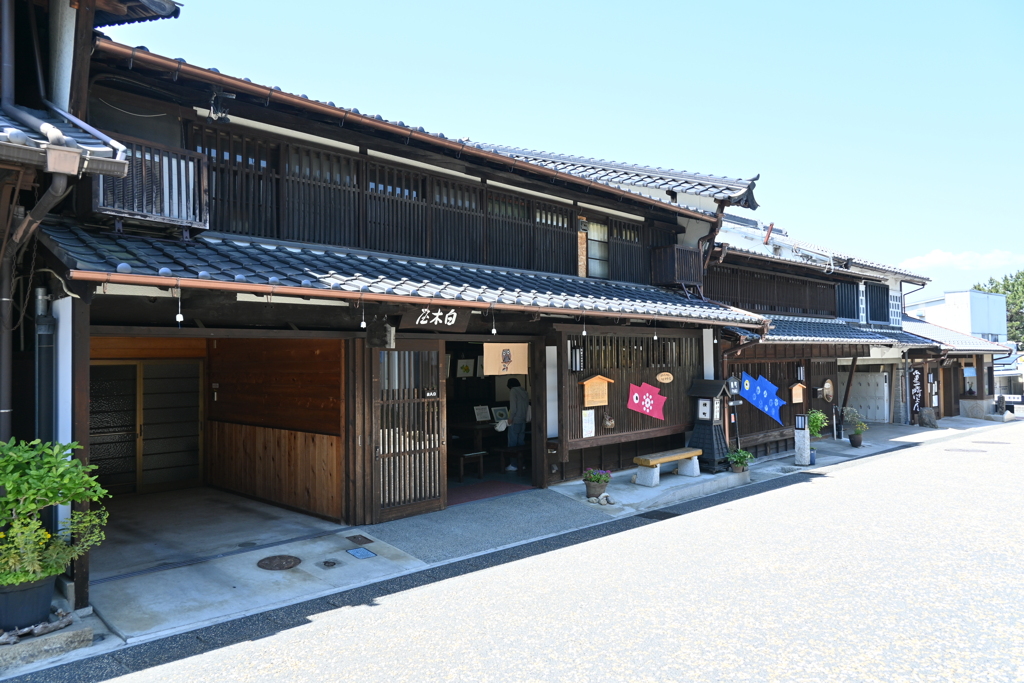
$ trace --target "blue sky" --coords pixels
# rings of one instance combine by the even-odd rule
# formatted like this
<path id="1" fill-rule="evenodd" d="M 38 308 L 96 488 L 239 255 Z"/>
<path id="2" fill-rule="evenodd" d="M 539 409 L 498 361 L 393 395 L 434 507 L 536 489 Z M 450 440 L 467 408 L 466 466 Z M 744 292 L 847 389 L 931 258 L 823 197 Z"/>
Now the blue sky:
<path id="1" fill-rule="evenodd" d="M 1024 194 L 1024 54 L 1024 2 L 727 2 L 515 2 L 392 2 L 188 0 L 177 20 L 106 29 L 112 39 L 230 74 L 458 137 L 734 177 L 762 176 L 755 193 L 761 206 L 753 215 L 788 230 L 792 236 L 880 262 L 906 266 L 935 280 L 921 294 L 933 295 L 1024 268 L 1024 215 L 1016 200 Z"/>

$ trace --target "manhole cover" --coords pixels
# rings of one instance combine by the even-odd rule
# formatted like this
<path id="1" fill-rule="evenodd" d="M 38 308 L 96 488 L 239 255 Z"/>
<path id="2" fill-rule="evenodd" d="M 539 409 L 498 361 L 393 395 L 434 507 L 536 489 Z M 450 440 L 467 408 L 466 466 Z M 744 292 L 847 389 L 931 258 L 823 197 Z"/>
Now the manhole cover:
<path id="1" fill-rule="evenodd" d="M 980 453 L 984 453 L 988 451 L 980 449 L 964 449 L 952 448 L 950 449 L 945 449 L 945 451 L 950 452 L 959 452 Z"/>
<path id="2" fill-rule="evenodd" d="M 297 557 L 288 555 L 277 555 L 264 558 L 257 562 L 257 566 L 262 569 L 269 570 L 284 570 L 293 568 L 297 566 L 301 563 L 301 559 Z"/>
<path id="3" fill-rule="evenodd" d="M 374 542 L 373 540 L 363 535 L 354 535 L 346 537 L 346 539 L 358 545 L 366 545 Z"/>

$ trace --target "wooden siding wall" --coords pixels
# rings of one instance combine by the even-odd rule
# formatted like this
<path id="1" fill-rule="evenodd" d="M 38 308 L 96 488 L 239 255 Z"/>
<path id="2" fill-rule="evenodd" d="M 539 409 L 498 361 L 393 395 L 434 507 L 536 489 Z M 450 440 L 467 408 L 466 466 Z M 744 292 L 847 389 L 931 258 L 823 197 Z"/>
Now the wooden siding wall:
<path id="1" fill-rule="evenodd" d="M 209 484 L 333 519 L 343 519 L 343 471 L 342 456 L 344 408 L 343 342 L 337 340 L 216 339 L 208 341 L 207 416 L 207 441 L 205 472 Z"/>
<path id="2" fill-rule="evenodd" d="M 342 438 L 336 436 L 213 421 L 207 423 L 208 442 L 207 480 L 210 484 L 275 503 L 337 520 L 343 517 L 342 482 L 340 467 Z"/>
<path id="3" fill-rule="evenodd" d="M 90 347 L 90 359 L 97 360 L 187 358 L 205 358 L 207 341 L 203 339 L 160 337 L 106 337 L 92 336 L 89 341 Z"/>
<path id="4" fill-rule="evenodd" d="M 257 137 L 232 125 L 192 125 L 189 129 L 189 149 L 208 155 L 211 229 L 225 232 L 367 249 L 430 258 L 576 275 L 577 212 L 570 206 L 539 200 L 531 195 L 496 190 L 371 159 L 365 156 L 319 148 L 265 135 Z M 645 284 L 650 284 L 650 246 L 675 243 L 675 233 L 624 219 L 607 219 L 611 228 L 610 278 Z"/>
<path id="5" fill-rule="evenodd" d="M 556 478 L 567 479 L 581 475 L 585 463 L 597 459 L 608 464 L 607 470 L 631 467 L 635 448 L 648 449 L 645 453 L 655 452 L 661 446 L 667 448 L 682 442 L 681 435 L 692 426 L 692 407 L 687 391 L 693 377 L 698 376 L 702 369 L 700 342 L 696 330 L 693 335 L 667 331 L 655 341 L 652 336 L 589 334 L 565 334 L 563 344 L 567 350 L 560 434 L 570 461 L 563 464 Z M 644 382 L 660 388 L 667 400 L 664 405 L 664 421 L 627 409 L 630 383 L 640 386 Z M 583 387 L 578 383 L 598 373 L 615 381 L 608 388 L 608 406 L 583 407 Z M 595 410 L 595 436 L 582 439 L 582 412 L 585 408 Z M 601 424 L 605 411 L 615 419 L 615 428 L 607 429 Z M 655 376 L 662 372 L 670 372 L 674 378 L 670 383 L 660 384 Z M 676 434 L 679 439 L 665 439 Z"/>
<path id="6" fill-rule="evenodd" d="M 742 447 L 759 457 L 793 449 L 795 445 L 793 432 L 794 416 L 815 409 L 823 411 L 832 422 L 833 406 L 840 404 L 837 357 L 866 357 L 869 353 L 869 347 L 860 345 L 795 344 L 759 344 L 747 348 L 727 361 L 728 376 L 742 377 L 743 371 L 754 377 L 763 376 L 779 388 L 778 395 L 787 402 L 780 410 L 781 425 L 746 402 L 737 409 Z M 789 388 L 799 380 L 798 369 L 801 365 L 805 368 L 805 384 L 808 389 L 806 403 L 793 405 Z M 835 394 L 832 402 L 813 397 L 813 388 L 822 387 L 826 379 L 831 379 L 835 388 Z M 735 446 L 736 432 L 735 422 L 729 425 L 730 446 Z"/>
<path id="7" fill-rule="evenodd" d="M 207 387 L 208 397 L 208 416 L 210 420 L 340 436 L 343 405 L 341 341 L 334 340 L 218 339 L 208 341 L 209 362 Z"/>
<path id="8" fill-rule="evenodd" d="M 788 277 L 781 275 L 719 265 L 710 268 L 706 274 L 705 293 L 710 299 L 752 311 L 825 316 L 834 316 L 836 312 L 835 284 Z"/>

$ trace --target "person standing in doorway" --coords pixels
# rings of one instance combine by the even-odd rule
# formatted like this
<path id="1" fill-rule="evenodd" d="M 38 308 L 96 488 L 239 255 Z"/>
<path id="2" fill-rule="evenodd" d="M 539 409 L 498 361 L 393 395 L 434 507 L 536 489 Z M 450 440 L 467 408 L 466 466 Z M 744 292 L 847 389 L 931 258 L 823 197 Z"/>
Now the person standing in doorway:
<path id="1" fill-rule="evenodd" d="M 508 447 L 525 446 L 525 434 L 529 402 L 528 394 L 516 378 L 509 378 L 507 382 L 510 403 L 509 412 L 508 441 Z"/>

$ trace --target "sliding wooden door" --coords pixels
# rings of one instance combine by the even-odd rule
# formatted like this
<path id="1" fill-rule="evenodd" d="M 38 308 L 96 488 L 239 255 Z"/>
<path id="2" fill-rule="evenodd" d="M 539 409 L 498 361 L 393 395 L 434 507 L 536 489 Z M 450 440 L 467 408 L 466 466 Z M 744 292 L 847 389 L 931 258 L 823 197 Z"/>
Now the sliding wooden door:
<path id="1" fill-rule="evenodd" d="M 372 432 L 374 440 L 373 468 L 374 486 L 373 513 L 375 523 L 445 508 L 446 502 L 446 453 L 445 380 L 443 375 L 444 341 L 417 342 L 398 342 L 394 350 L 372 349 Z"/>

